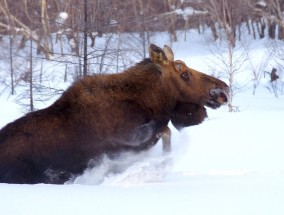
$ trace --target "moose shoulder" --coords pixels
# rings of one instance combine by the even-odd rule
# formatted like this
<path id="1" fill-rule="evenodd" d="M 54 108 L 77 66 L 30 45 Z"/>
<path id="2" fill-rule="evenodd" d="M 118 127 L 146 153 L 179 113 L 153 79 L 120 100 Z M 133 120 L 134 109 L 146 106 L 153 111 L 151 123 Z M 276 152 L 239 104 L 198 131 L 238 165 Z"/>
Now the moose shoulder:
<path id="1" fill-rule="evenodd" d="M 170 150 L 170 130 L 167 126 L 170 119 L 178 129 L 183 127 L 201 123 L 206 116 L 205 106 L 216 108 L 225 103 L 228 98 L 228 86 L 222 81 L 189 68 L 181 61 L 175 60 L 172 50 L 166 46 L 162 49 L 152 44 L 149 48 L 150 59 L 146 59 L 125 71 L 119 74 L 97 75 L 86 77 L 76 82 L 52 105 L 44 109 L 30 113 L 7 125 L 0 130 L 0 183 L 65 183 L 72 175 L 81 174 L 87 166 L 89 161 L 105 154 L 115 154 L 126 150 L 141 151 L 153 146 L 161 137 L 164 142 L 164 150 Z"/>

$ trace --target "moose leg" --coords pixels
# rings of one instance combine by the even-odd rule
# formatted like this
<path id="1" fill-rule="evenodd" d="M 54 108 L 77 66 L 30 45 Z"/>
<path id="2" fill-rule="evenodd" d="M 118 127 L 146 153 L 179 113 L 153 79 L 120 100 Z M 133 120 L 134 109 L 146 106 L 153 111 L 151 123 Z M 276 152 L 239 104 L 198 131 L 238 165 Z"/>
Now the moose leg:
<path id="1" fill-rule="evenodd" d="M 171 131 L 169 127 L 167 126 L 165 126 L 160 133 L 162 140 L 163 148 L 163 152 L 166 154 L 170 152 L 171 150 Z"/>

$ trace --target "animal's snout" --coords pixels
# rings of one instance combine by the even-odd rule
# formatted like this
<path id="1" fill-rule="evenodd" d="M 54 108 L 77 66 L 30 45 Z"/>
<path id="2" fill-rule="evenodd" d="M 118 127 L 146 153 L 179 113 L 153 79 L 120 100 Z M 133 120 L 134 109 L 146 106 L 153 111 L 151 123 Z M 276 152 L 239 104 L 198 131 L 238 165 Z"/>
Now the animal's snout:
<path id="1" fill-rule="evenodd" d="M 211 97 L 220 104 L 224 104 L 228 102 L 230 98 L 229 88 L 222 89 L 218 88 L 213 88 L 215 89 L 211 89 L 210 92 L 209 91 Z"/>

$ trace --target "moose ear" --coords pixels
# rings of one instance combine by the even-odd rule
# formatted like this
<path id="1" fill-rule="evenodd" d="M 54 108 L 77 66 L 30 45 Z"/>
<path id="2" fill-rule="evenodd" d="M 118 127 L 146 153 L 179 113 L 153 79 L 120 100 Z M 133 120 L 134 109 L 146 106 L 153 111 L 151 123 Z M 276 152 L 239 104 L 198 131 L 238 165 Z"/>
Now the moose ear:
<path id="1" fill-rule="evenodd" d="M 169 61 L 174 61 L 174 55 L 172 49 L 168 46 L 166 45 L 165 44 L 163 49 Z"/>
<path id="2" fill-rule="evenodd" d="M 159 47 L 153 44 L 152 43 L 149 47 L 149 51 L 150 59 L 156 64 L 158 64 L 162 66 L 168 65 L 170 61 L 169 60 L 165 52 Z"/>

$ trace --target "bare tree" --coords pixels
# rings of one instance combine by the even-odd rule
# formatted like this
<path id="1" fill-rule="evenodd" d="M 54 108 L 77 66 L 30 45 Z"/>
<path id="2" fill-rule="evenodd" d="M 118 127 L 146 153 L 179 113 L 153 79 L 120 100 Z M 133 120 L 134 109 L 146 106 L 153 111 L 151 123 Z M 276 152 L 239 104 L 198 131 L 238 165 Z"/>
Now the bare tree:
<path id="1" fill-rule="evenodd" d="M 14 59 L 13 55 L 14 57 L 13 52 L 13 36 L 11 33 L 9 36 L 9 51 L 10 65 L 10 69 L 11 85 L 11 94 L 14 95 L 15 93 L 14 75 Z"/>
<path id="2" fill-rule="evenodd" d="M 83 68 L 83 76 L 87 76 L 88 57 L 87 54 L 88 54 L 87 51 L 87 44 L 88 28 L 88 0 L 84 0 L 84 33 L 83 31 L 84 37 L 84 54 L 83 59 L 84 57 L 83 63 L 84 61 Z"/>
<path id="3" fill-rule="evenodd" d="M 235 78 L 243 64 L 248 58 L 248 47 L 242 51 L 237 53 L 236 48 L 236 20 L 237 12 L 235 6 L 231 1 L 227 0 L 209 0 L 205 7 L 206 7 L 209 12 L 213 22 L 217 22 L 215 24 L 219 26 L 218 30 L 219 40 L 215 44 L 214 53 L 213 53 L 218 62 L 219 65 L 222 65 L 223 71 L 219 75 L 224 78 L 228 80 L 229 87 L 231 96 L 228 102 L 229 112 L 234 112 L 233 97 L 242 87 L 235 81 Z"/>
<path id="4" fill-rule="evenodd" d="M 270 26 L 269 29 L 269 34 L 270 38 L 275 39 L 276 37 L 276 26 L 278 26 L 278 39 L 283 40 L 284 38 L 284 25 L 283 16 L 284 2 L 280 0 L 269 0 L 267 5 L 269 13 L 269 14 L 266 15 L 266 17 Z"/>
<path id="5" fill-rule="evenodd" d="M 29 76 L 29 89 L 30 105 L 30 111 L 34 111 L 34 107 L 33 92 L 33 42 L 31 38 L 30 41 L 30 59 Z"/>
<path id="6" fill-rule="evenodd" d="M 7 17 L 7 19 L 0 19 L 0 26 L 2 31 L 10 32 L 9 31 L 17 32 L 18 35 L 22 35 L 23 38 L 22 47 L 29 37 L 38 44 L 38 49 L 44 52 L 46 59 L 50 59 L 52 52 L 51 46 L 49 46 L 50 42 L 50 37 L 48 37 L 49 31 L 48 33 L 49 26 L 47 22 L 48 18 L 46 10 L 47 4 L 46 6 L 46 1 L 40 1 L 41 10 L 41 15 L 38 15 L 39 20 L 42 20 L 41 25 L 37 24 L 37 19 L 34 17 L 30 17 L 30 11 L 25 11 L 31 8 L 33 2 L 21 1 L 17 4 L 15 4 L 15 1 L 9 0 L 1 0 L 0 5 L 0 13 L 3 17 Z M 43 31 L 38 31 L 39 26 L 43 26 Z M 22 10 L 22 13 L 19 13 L 18 10 Z M 30 26 L 36 26 L 33 28 Z M 44 32 L 40 34 L 38 32 Z"/>

